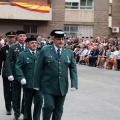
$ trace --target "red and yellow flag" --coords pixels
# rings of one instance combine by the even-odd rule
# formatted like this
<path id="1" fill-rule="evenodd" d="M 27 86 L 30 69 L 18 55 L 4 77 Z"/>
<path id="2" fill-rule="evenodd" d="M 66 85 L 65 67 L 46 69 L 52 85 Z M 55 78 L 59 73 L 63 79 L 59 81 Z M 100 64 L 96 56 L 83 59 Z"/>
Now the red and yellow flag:
<path id="1" fill-rule="evenodd" d="M 19 2 L 0 2 L 1 5 L 5 4 L 9 4 L 15 6 L 16 6 L 29 10 L 38 12 L 42 12 L 46 13 L 50 12 L 50 6 L 48 5 L 38 5 L 25 3 Z"/>

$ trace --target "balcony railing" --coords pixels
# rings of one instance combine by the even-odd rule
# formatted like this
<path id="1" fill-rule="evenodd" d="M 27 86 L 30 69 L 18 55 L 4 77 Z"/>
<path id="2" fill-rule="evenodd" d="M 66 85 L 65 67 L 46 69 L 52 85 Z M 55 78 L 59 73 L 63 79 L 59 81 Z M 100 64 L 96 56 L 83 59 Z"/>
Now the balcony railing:
<path id="1" fill-rule="evenodd" d="M 2 4 L 4 5 L 0 5 L 0 11 L 2 11 L 0 15 L 0 19 L 12 19 L 27 20 L 43 20 L 47 21 L 52 20 L 52 9 L 51 7 L 49 12 L 42 12 L 44 13 L 40 12 L 32 11 L 16 6 L 14 6 L 7 4 Z"/>

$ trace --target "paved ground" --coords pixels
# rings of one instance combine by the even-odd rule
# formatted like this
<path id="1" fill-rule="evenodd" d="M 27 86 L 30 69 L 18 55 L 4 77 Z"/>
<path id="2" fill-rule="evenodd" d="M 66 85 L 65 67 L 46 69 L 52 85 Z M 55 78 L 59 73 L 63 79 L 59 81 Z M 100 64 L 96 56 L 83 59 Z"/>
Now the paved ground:
<path id="1" fill-rule="evenodd" d="M 117 71 L 102 69 L 91 67 L 80 65 L 78 65 L 79 84 L 79 88 L 78 90 L 73 92 L 71 91 L 69 91 L 69 93 L 67 95 L 64 107 L 64 113 L 62 119 L 63 120 L 120 120 L 120 76 L 120 71 Z M 9 116 L 5 115 L 5 110 L 3 97 L 2 80 L 0 77 L 0 120 L 11 120 L 13 119 L 13 115 Z M 21 120 L 22 120 L 22 115 L 20 119 Z"/>

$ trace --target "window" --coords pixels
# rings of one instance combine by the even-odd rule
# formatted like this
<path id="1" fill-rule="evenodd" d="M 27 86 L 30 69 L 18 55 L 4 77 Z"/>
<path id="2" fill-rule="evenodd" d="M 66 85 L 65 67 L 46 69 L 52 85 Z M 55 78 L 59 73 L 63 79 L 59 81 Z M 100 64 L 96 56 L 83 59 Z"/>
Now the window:
<path id="1" fill-rule="evenodd" d="M 80 9 L 93 9 L 93 0 L 80 0 Z"/>
<path id="2" fill-rule="evenodd" d="M 23 27 L 24 31 L 27 33 L 37 33 L 37 25 L 33 24 L 25 24 Z"/>
<path id="3" fill-rule="evenodd" d="M 79 3 L 75 2 L 65 2 L 65 8 L 68 9 L 78 9 L 79 7 Z"/>
<path id="4" fill-rule="evenodd" d="M 93 37 L 93 26 L 79 26 L 79 34 L 80 34 L 84 37 Z"/>
<path id="5" fill-rule="evenodd" d="M 66 0 L 65 5 L 65 9 L 93 9 L 94 5 L 93 2 L 94 4 L 94 0 L 79 0 L 74 2 L 74 0 L 69 0 L 71 1 L 67 0 Z"/>
<path id="6" fill-rule="evenodd" d="M 67 37 L 72 37 L 72 36 L 76 37 L 78 33 L 78 26 L 66 26 L 68 25 L 64 26 L 64 31 Z"/>
<path id="7" fill-rule="evenodd" d="M 93 26 L 75 26 L 69 25 L 65 25 L 64 27 L 64 31 L 67 37 L 73 37 L 71 36 L 78 37 L 79 35 L 80 34 L 84 37 L 92 37 L 93 35 Z"/>

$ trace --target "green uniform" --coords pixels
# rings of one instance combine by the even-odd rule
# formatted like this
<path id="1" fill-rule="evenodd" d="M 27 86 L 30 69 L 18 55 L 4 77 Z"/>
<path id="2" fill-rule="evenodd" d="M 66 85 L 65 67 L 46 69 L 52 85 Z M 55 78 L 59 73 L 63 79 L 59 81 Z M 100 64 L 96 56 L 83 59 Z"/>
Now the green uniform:
<path id="1" fill-rule="evenodd" d="M 21 113 L 20 110 L 21 102 L 20 104 L 21 98 L 21 85 L 19 81 L 18 82 L 15 69 L 15 65 L 19 54 L 22 50 L 22 48 L 21 48 L 19 43 L 17 44 L 15 44 L 10 47 L 6 61 L 6 68 L 7 74 L 8 76 L 13 75 L 14 77 L 14 81 L 11 83 L 13 84 L 12 91 L 12 95 L 13 105 L 14 115 L 17 117 L 19 117 Z"/>
<path id="2" fill-rule="evenodd" d="M 73 54 L 71 50 L 64 47 L 62 49 L 61 55 L 59 60 L 54 47 L 54 43 L 53 45 L 44 47 L 45 48 L 41 49 L 36 65 L 35 72 L 35 78 L 39 80 L 41 84 L 41 88 L 44 95 L 44 99 L 43 116 L 43 120 L 50 120 L 51 115 L 53 112 L 52 119 L 53 120 L 61 120 L 61 118 L 63 111 L 63 106 L 66 94 L 68 91 L 68 68 L 70 72 L 71 86 L 77 89 L 78 85 L 77 78 L 77 72 L 75 60 L 73 56 Z"/>
<path id="3" fill-rule="evenodd" d="M 26 83 L 27 84 L 23 85 L 24 93 L 24 120 L 36 120 L 40 120 L 40 116 L 42 104 L 42 92 L 41 94 L 40 90 L 36 90 L 33 88 L 39 88 L 40 84 L 40 82 L 35 80 L 34 77 L 34 73 L 35 61 L 37 57 L 38 52 L 37 51 L 35 56 L 33 55 L 32 54 L 29 49 L 27 50 L 26 50 L 20 53 L 16 64 L 16 72 L 18 80 L 20 81 L 24 78 L 26 79 Z M 32 119 L 31 110 L 31 108 L 30 110 L 32 103 L 34 97 L 34 108 L 33 119 Z"/>

